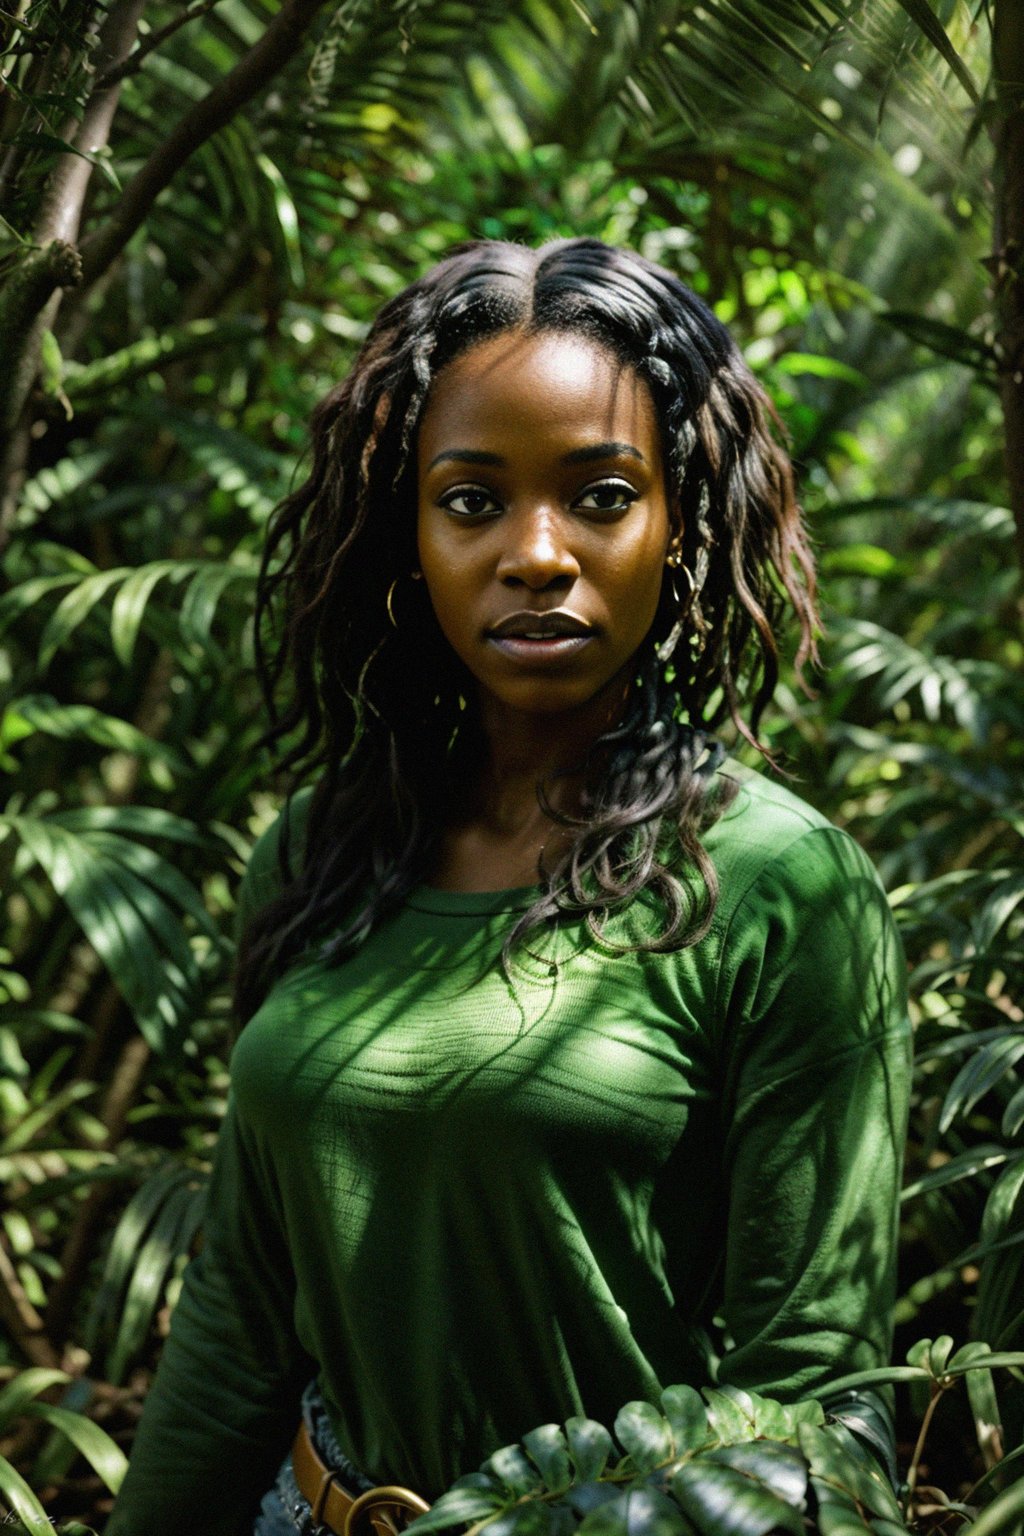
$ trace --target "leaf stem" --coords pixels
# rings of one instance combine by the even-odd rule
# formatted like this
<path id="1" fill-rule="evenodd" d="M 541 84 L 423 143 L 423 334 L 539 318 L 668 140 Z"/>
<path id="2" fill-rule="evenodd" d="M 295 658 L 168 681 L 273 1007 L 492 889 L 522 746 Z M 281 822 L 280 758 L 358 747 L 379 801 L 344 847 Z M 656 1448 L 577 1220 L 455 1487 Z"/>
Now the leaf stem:
<path id="1" fill-rule="evenodd" d="M 937 1405 L 949 1388 L 933 1380 L 931 1398 L 925 1411 L 907 1475 L 907 1500 L 906 1517 L 910 1518 L 917 1478 L 927 1436 Z"/>

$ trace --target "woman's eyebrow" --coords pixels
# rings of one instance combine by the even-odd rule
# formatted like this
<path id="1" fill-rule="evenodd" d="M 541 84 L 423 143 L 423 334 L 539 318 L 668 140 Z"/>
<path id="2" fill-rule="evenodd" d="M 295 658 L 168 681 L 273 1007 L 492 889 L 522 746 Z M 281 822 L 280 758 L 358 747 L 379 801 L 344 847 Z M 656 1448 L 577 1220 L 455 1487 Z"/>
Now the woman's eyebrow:
<path id="1" fill-rule="evenodd" d="M 562 456 L 561 463 L 570 464 L 626 456 L 645 462 L 644 454 L 633 445 L 622 442 L 606 442 L 575 449 Z M 506 461 L 499 455 L 486 451 L 467 449 L 453 449 L 441 452 L 427 465 L 428 471 L 444 462 L 454 461 L 480 465 L 503 466 Z"/>
<path id="2" fill-rule="evenodd" d="M 625 456 L 632 457 L 642 462 L 646 462 L 643 453 L 633 445 L 622 442 L 606 442 L 573 450 L 562 457 L 562 463 L 576 463 Z"/>
<path id="3" fill-rule="evenodd" d="M 504 465 L 506 461 L 499 455 L 485 451 L 466 449 L 454 449 L 441 452 L 433 459 L 427 467 L 429 471 L 439 464 L 448 461 L 456 461 L 474 464 L 500 466 Z"/>

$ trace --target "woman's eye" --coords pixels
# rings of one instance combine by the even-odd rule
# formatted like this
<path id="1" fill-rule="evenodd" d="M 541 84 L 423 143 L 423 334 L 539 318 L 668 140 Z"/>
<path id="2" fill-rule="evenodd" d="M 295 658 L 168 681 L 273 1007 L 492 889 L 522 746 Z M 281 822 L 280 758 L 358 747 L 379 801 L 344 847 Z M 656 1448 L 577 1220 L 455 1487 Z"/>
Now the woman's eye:
<path id="1" fill-rule="evenodd" d="M 440 505 L 459 516 L 468 517 L 475 517 L 499 510 L 498 505 L 490 493 L 479 487 L 457 487 L 440 498 Z"/>
<path id="2" fill-rule="evenodd" d="M 634 501 L 638 499 L 639 493 L 626 483 L 619 481 L 605 481 L 587 488 L 576 501 L 575 505 L 580 508 L 605 512 L 624 510 Z"/>

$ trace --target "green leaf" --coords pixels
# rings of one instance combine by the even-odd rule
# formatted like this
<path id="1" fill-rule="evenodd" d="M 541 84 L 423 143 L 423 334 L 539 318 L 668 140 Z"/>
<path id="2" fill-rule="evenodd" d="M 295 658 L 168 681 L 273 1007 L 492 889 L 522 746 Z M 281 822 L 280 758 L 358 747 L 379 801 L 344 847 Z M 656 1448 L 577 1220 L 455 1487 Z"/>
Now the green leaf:
<path id="1" fill-rule="evenodd" d="M 566 1437 L 558 1424 L 547 1424 L 528 1432 L 523 1438 L 523 1446 L 541 1473 L 547 1488 L 552 1491 L 564 1489 L 572 1479 Z"/>
<path id="2" fill-rule="evenodd" d="M 821 569 L 831 575 L 848 575 L 881 579 L 903 575 L 906 570 L 905 563 L 894 556 L 891 552 L 876 545 L 864 543 L 852 543 L 838 546 L 825 552 L 821 560 Z"/>
<path id="3" fill-rule="evenodd" d="M 1024 1519 L 1024 1479 L 1019 1479 L 983 1510 L 970 1527 L 971 1536 L 1018 1536 Z"/>
<path id="4" fill-rule="evenodd" d="M 106 1375 L 114 1383 L 119 1385 L 135 1356 L 144 1346 L 153 1314 L 162 1298 L 166 1280 L 176 1259 L 187 1253 L 201 1220 L 205 1204 L 205 1182 L 187 1178 L 171 1191 L 159 1211 L 147 1236 L 138 1253 L 124 1299 L 117 1334 L 106 1360 Z"/>
<path id="5" fill-rule="evenodd" d="M 26 1406 L 25 1413 L 40 1418 L 63 1434 L 87 1460 L 112 1493 L 118 1493 L 127 1469 L 127 1459 L 122 1450 L 102 1428 L 84 1415 L 49 1404 L 34 1402 Z"/>
<path id="6" fill-rule="evenodd" d="M 41 1393 L 56 1385 L 64 1385 L 71 1379 L 65 1372 L 51 1368 L 31 1367 L 20 1372 L 0 1392 L 0 1427 L 5 1427 L 22 1413 L 26 1405 Z"/>
<path id="7" fill-rule="evenodd" d="M 818 1425 L 825 1423 L 825 1413 L 821 1404 L 813 1399 L 787 1405 L 752 1394 L 755 1407 L 755 1429 L 757 1436 L 768 1440 L 795 1442 L 797 1424 L 807 1422 Z"/>
<path id="8" fill-rule="evenodd" d="M 34 730 L 63 740 L 84 739 L 145 758 L 162 760 L 179 772 L 188 772 L 189 765 L 179 754 L 165 744 L 147 735 L 126 721 L 85 704 L 63 705 L 51 695 L 35 694 L 17 699 L 13 706 L 26 723 L 28 733 Z"/>
<path id="9" fill-rule="evenodd" d="M 996 1041 L 978 1051 L 966 1060 L 947 1092 L 940 1116 L 939 1131 L 945 1132 L 957 1117 L 969 1114 L 982 1097 L 1024 1057 L 1024 1036 Z"/>
<path id="10" fill-rule="evenodd" d="M 1015 1154 L 1005 1148 L 992 1143 L 984 1143 L 959 1154 L 937 1168 L 931 1170 L 902 1191 L 901 1200 L 907 1202 L 926 1192 L 1005 1164 L 1009 1161 L 1015 1166 L 1019 1161 L 1024 1160 L 1024 1150 Z"/>
<path id="11" fill-rule="evenodd" d="M 495 1517 L 484 1526 L 488 1536 L 555 1536 L 553 1511 L 538 1501 L 529 1501 L 516 1504 Z"/>
<path id="12" fill-rule="evenodd" d="M 581 1520 L 602 1505 L 616 1500 L 619 1496 L 619 1489 L 611 1483 L 593 1480 L 580 1483 L 575 1483 L 570 1487 L 565 1496 L 567 1504 L 576 1516 Z"/>
<path id="13" fill-rule="evenodd" d="M 998 361 L 991 347 L 965 331 L 922 315 L 901 310 L 890 310 L 880 314 L 879 319 L 901 332 L 914 341 L 943 356 L 986 375 L 994 374 Z"/>
<path id="14" fill-rule="evenodd" d="M 985 1367 L 985 1358 L 990 1352 L 987 1344 L 977 1342 L 966 1346 L 958 1352 L 950 1363 L 952 1367 L 969 1362 L 974 1367 L 967 1372 L 966 1385 L 978 1445 L 986 1465 L 991 1468 L 1001 1457 L 1003 1440 L 1001 1418 L 992 1371 Z"/>
<path id="15" fill-rule="evenodd" d="M 174 1198 L 178 1190 L 196 1176 L 192 1170 L 174 1161 L 148 1177 L 134 1194 L 122 1213 L 110 1243 L 102 1278 L 95 1294 L 85 1328 L 85 1345 L 94 1353 L 118 1332 L 123 1299 L 130 1284 L 147 1236 L 167 1203 Z"/>
<path id="16" fill-rule="evenodd" d="M 650 1471 L 671 1459 L 674 1449 L 671 1427 L 666 1419 L 649 1403 L 637 1400 L 626 1404 L 615 1418 L 614 1431 L 616 1438 L 639 1470 Z"/>
<path id="17" fill-rule="evenodd" d="M 671 1476 L 670 1486 L 679 1506 L 705 1536 L 768 1536 L 769 1531 L 789 1531 L 792 1536 L 804 1536 L 804 1523 L 800 1509 L 786 1503 L 769 1484 L 746 1468 L 742 1469 L 710 1459 L 718 1454 L 712 1451 L 687 1462 Z"/>
<path id="18" fill-rule="evenodd" d="M 52 1531 L 50 1518 L 32 1490 L 12 1464 L 0 1455 L 0 1495 L 13 1513 L 22 1521 L 29 1531 Z"/>
<path id="19" fill-rule="evenodd" d="M 581 1483 L 588 1482 L 600 1477 L 614 1452 L 614 1446 L 610 1433 L 601 1423 L 585 1417 L 575 1416 L 566 1421 L 565 1428 L 569 1453 L 572 1459 L 576 1480 Z"/>
<path id="20" fill-rule="evenodd" d="M 485 1520 L 507 1507 L 509 1497 L 495 1490 L 488 1491 L 480 1489 L 454 1487 L 433 1503 L 431 1509 L 411 1522 L 407 1529 L 424 1536 L 431 1532 L 445 1530 L 454 1526 Z"/>
<path id="21" fill-rule="evenodd" d="M 76 630 L 89 616 L 98 603 L 104 599 L 111 587 L 122 581 L 131 574 L 130 568 L 116 568 L 91 575 L 78 582 L 60 602 L 45 626 L 40 642 L 38 662 L 41 669 L 47 667 L 58 650 L 67 643 Z"/>
<path id="22" fill-rule="evenodd" d="M 708 1404 L 708 1415 L 710 1426 L 721 1442 L 728 1443 L 753 1439 L 756 1433 L 756 1409 L 754 1401 L 750 1394 L 733 1386 L 718 1388 L 705 1387 L 703 1394 Z"/>
<path id="23" fill-rule="evenodd" d="M 256 164 L 265 177 L 270 187 L 273 206 L 284 249 L 286 253 L 291 281 L 298 288 L 304 281 L 304 272 L 299 234 L 300 222 L 296 207 L 281 171 L 265 153 L 258 153 L 255 158 Z"/>
<path id="24" fill-rule="evenodd" d="M 677 1455 L 686 1451 L 694 1451 L 711 1442 L 715 1438 L 709 1426 L 707 1410 L 698 1392 L 690 1386 L 681 1384 L 668 1386 L 661 1395 L 661 1403 L 671 1428 Z"/>
<path id="25" fill-rule="evenodd" d="M 654 1488 L 633 1488 L 618 1494 L 615 1498 L 604 1503 L 585 1516 L 578 1528 L 578 1536 L 689 1536 L 690 1527 L 672 1500 Z"/>
<path id="26" fill-rule="evenodd" d="M 492 1473 L 506 1487 L 518 1497 L 535 1491 L 541 1487 L 541 1475 L 528 1459 L 519 1445 L 511 1445 L 499 1449 L 483 1463 L 481 1470 Z"/>
<path id="27" fill-rule="evenodd" d="M 953 1339 L 946 1334 L 933 1341 L 927 1338 L 918 1341 L 908 1349 L 906 1357 L 908 1365 L 924 1369 L 934 1381 L 943 1377 L 954 1345 Z"/>
<path id="28" fill-rule="evenodd" d="M 729 1467 L 772 1492 L 799 1511 L 805 1507 L 808 1474 L 805 1457 L 794 1447 L 766 1440 L 743 1445 L 718 1447 L 708 1452 L 695 1465 L 703 1465 L 705 1461 Z"/>
<path id="29" fill-rule="evenodd" d="M 965 62 L 956 50 L 929 0 L 898 0 L 899 4 L 913 20 L 951 68 L 974 104 L 979 106 L 981 99 L 980 92 Z"/>
<path id="30" fill-rule="evenodd" d="M 871 380 L 860 371 L 834 357 L 795 351 L 786 353 L 773 361 L 772 370 L 777 373 L 787 375 L 807 375 L 835 379 L 855 385 L 860 389 L 871 388 Z"/>
<path id="31" fill-rule="evenodd" d="M 148 602 L 157 585 L 164 577 L 178 583 L 191 574 L 194 567 L 191 563 L 170 560 L 145 564 L 131 573 L 123 583 L 113 602 L 111 614 L 111 633 L 115 654 L 124 667 L 130 666 L 139 632 Z"/>
<path id="32" fill-rule="evenodd" d="M 826 1523 L 821 1503 L 837 1502 L 841 1512 L 856 1515 L 860 1529 L 871 1530 L 860 1511 L 864 1510 L 881 1520 L 894 1522 L 902 1530 L 902 1516 L 891 1488 L 874 1459 L 859 1444 L 844 1426 L 836 1424 L 820 1427 L 807 1424 L 799 1427 L 798 1434 L 800 1447 L 808 1461 L 812 1484 L 819 1501 L 819 1518 L 824 1536 Z M 839 1513 L 833 1512 L 827 1523 L 833 1527 L 842 1523 Z"/>
<path id="33" fill-rule="evenodd" d="M 1001 1133 L 1008 1138 L 1016 1137 L 1024 1124 L 1024 1083 L 1012 1096 L 1005 1108 L 1001 1125 Z"/>

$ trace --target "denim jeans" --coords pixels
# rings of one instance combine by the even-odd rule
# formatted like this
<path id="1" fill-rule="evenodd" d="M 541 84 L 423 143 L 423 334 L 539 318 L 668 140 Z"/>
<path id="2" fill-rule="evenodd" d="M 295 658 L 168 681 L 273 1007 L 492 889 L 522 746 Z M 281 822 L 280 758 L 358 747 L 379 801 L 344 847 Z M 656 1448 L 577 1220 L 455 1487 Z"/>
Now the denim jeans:
<path id="1" fill-rule="evenodd" d="M 275 1484 L 264 1496 L 253 1527 L 253 1536 L 314 1536 L 328 1528 L 313 1524 L 311 1506 L 297 1488 L 290 1451 L 281 1466 Z M 361 1493 L 374 1485 L 347 1458 L 338 1445 L 316 1383 L 312 1381 L 304 1392 L 302 1400 L 302 1415 L 314 1445 L 321 1457 L 338 1475 L 341 1482 L 354 1493 Z"/>

